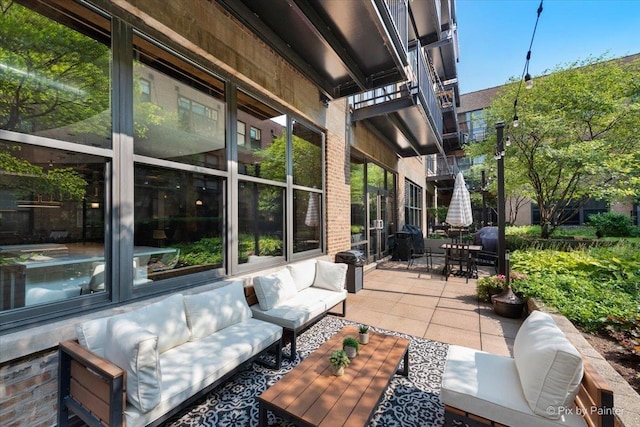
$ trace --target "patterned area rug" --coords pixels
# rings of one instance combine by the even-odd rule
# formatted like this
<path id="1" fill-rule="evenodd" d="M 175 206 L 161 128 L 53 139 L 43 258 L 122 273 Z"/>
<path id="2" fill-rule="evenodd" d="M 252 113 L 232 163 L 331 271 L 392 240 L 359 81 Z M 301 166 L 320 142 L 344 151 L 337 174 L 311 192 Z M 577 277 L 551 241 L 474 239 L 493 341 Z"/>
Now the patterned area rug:
<path id="1" fill-rule="evenodd" d="M 444 425 L 444 409 L 439 397 L 441 380 L 448 349 L 448 344 L 428 340 L 378 328 L 371 328 L 375 331 L 403 337 L 410 340 L 410 377 L 394 376 L 369 425 L 374 426 L 396 427 L 413 426 L 417 427 L 440 426 Z M 258 426 L 258 396 L 292 369 L 299 361 L 293 362 L 284 358 L 281 370 L 277 371 L 255 364 L 218 388 L 214 390 L 197 403 L 168 421 L 165 426 L 176 427 L 199 426 L 224 427 Z M 298 337 L 298 351 L 304 359 L 345 325 L 354 323 L 331 316 L 327 316 Z M 269 425 L 283 427 L 292 425 L 269 412 Z"/>

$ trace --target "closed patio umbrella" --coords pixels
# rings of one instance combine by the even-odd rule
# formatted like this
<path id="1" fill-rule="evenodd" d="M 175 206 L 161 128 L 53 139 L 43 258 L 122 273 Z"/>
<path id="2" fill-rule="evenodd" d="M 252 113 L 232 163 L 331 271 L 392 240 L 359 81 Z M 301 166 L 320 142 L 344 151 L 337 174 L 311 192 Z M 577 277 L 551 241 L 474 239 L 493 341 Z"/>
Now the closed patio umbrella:
<path id="1" fill-rule="evenodd" d="M 466 186 L 463 175 L 460 171 L 456 177 L 452 196 L 448 211 L 446 218 L 446 222 L 451 226 L 459 228 L 467 227 L 473 223 L 473 219 L 470 194 Z"/>

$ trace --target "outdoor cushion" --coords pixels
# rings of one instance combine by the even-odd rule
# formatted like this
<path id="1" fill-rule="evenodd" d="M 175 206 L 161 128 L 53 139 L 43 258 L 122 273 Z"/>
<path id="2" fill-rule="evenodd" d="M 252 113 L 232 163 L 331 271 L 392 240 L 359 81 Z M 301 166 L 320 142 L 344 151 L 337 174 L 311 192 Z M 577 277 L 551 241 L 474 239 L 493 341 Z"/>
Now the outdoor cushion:
<path id="1" fill-rule="evenodd" d="M 190 337 L 190 332 L 187 324 L 182 294 L 175 294 L 160 301 L 132 311 L 114 316 L 92 320 L 77 326 L 76 331 L 80 344 L 97 354 L 104 357 L 107 323 L 109 319 L 119 317 L 128 318 L 158 336 L 158 350 L 161 354 L 169 349 L 188 341 Z"/>
<path id="2" fill-rule="evenodd" d="M 263 310 L 259 304 L 251 306 L 253 317 L 262 320 L 279 325 L 288 329 L 295 329 L 301 326 L 310 320 L 320 315 L 326 311 L 326 304 L 321 300 L 313 300 L 299 292 L 297 295 L 281 304 L 269 310 Z"/>
<path id="3" fill-rule="evenodd" d="M 335 291 L 343 290 L 348 268 L 348 265 L 343 263 L 334 263 L 321 260 L 317 260 L 316 271 L 316 276 L 312 286 L 315 287 Z"/>
<path id="4" fill-rule="evenodd" d="M 149 412 L 144 413 L 132 405 L 127 405 L 125 412 L 127 427 L 139 427 L 148 425 L 171 409 L 177 407 L 188 398 L 223 376 L 248 359 L 264 350 L 282 337 L 282 327 L 251 318 L 241 321 L 197 341 L 191 341 L 170 350 L 160 355 L 160 363 L 162 375 L 162 396 L 159 404 Z"/>
<path id="5" fill-rule="evenodd" d="M 301 291 L 311 286 L 315 280 L 316 270 L 316 260 L 310 260 L 292 264 L 287 266 L 290 272 L 297 290 Z"/>
<path id="6" fill-rule="evenodd" d="M 251 317 L 251 311 L 246 301 L 244 294 L 243 282 L 239 281 L 234 281 L 233 283 L 216 289 L 198 294 L 184 296 L 184 302 L 186 313 L 187 322 L 191 331 L 191 341 L 197 340 L 207 336 L 219 330 L 227 327 Z"/>
<path id="7" fill-rule="evenodd" d="M 584 419 L 576 413 L 575 407 L 571 405 L 566 407 L 572 409 L 571 414 L 566 411 L 562 412 L 562 417 L 558 419 L 551 419 L 534 414 L 527 402 L 521 388 L 518 373 L 513 358 L 492 354 L 462 346 L 450 345 L 442 380 L 441 399 L 444 404 L 448 405 L 505 425 L 524 427 L 548 427 L 561 426 L 582 427 L 586 426 Z"/>
<path id="8" fill-rule="evenodd" d="M 107 326 L 105 356 L 110 361 L 126 371 L 126 389 L 127 399 L 141 411 L 146 412 L 158 405 L 161 395 L 161 376 L 158 351 L 157 346 L 159 337 L 145 329 L 131 319 L 115 317 L 109 320 Z"/>
<path id="9" fill-rule="evenodd" d="M 266 276 L 257 276 L 253 278 L 254 287 L 261 309 L 268 310 L 278 305 L 297 294 L 297 290 L 290 273 L 288 269 L 284 268 L 277 272 Z"/>
<path id="10" fill-rule="evenodd" d="M 581 356 L 548 314 L 535 310 L 522 324 L 515 339 L 513 351 L 515 363 L 519 376 L 523 392 L 532 411 L 541 416 L 556 419 L 561 415 L 560 409 L 569 406 L 574 399 L 583 376 L 583 366 Z"/>

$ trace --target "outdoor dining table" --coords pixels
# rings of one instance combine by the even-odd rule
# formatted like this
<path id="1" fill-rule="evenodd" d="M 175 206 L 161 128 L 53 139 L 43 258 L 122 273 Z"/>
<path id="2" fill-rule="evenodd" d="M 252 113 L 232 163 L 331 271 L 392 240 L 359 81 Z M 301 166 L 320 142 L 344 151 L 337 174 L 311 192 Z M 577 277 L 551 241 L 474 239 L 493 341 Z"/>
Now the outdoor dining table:
<path id="1" fill-rule="evenodd" d="M 443 274 L 447 273 L 449 265 L 448 265 L 451 254 L 451 250 L 455 248 L 459 248 L 466 249 L 471 253 L 476 253 L 481 251 L 483 247 L 480 245 L 471 244 L 451 243 L 444 243 L 439 247 L 446 250 L 446 260 L 445 265 L 443 269 Z M 462 258 L 459 261 L 459 270 L 453 275 L 464 275 L 462 267 Z M 466 274 L 470 274 L 467 271 Z"/>

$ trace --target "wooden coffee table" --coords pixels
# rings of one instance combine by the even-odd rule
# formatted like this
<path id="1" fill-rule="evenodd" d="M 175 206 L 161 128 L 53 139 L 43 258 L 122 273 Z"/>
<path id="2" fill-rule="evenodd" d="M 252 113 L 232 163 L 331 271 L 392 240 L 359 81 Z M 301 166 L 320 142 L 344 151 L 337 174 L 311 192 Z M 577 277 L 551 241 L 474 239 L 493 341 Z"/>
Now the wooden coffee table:
<path id="1" fill-rule="evenodd" d="M 342 340 L 347 336 L 358 337 L 358 329 L 354 326 L 346 326 L 332 337 L 259 397 L 259 426 L 267 426 L 267 413 L 270 411 L 301 426 L 365 426 L 369 421 L 392 377 L 397 373 L 405 376 L 409 375 L 408 340 L 406 339 L 370 331 L 370 342 L 366 345 L 361 345 L 359 355 L 353 359 L 342 377 L 333 376 L 330 369 L 329 356 L 334 350 L 342 348 Z M 397 369 L 404 360 L 403 370 Z"/>

